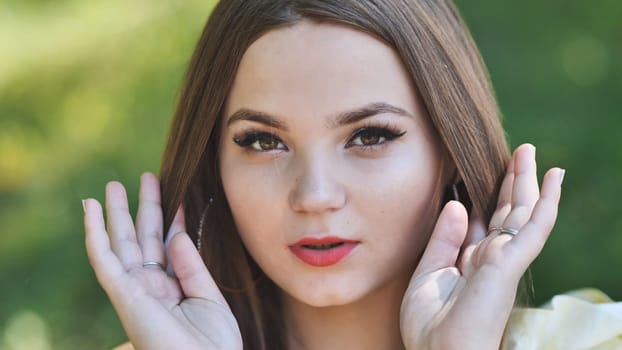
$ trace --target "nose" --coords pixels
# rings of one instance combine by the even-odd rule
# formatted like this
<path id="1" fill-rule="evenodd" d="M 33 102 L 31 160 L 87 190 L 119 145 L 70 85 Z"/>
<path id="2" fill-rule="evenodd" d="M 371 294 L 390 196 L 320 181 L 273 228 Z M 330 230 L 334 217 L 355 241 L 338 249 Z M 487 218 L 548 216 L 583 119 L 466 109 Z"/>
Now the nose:
<path id="1" fill-rule="evenodd" d="M 315 159 L 311 159 L 301 162 L 295 178 L 294 183 L 289 195 L 289 205 L 295 212 L 311 214 L 318 214 L 337 210 L 343 207 L 346 202 L 346 191 L 344 187 L 338 180 L 340 170 L 326 159 L 322 159 L 318 157 Z"/>

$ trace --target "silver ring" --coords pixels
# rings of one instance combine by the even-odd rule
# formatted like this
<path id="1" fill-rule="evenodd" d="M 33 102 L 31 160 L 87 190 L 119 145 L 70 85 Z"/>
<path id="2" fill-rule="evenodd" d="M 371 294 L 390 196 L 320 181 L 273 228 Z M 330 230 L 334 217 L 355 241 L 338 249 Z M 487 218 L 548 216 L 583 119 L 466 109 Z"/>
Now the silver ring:
<path id="1" fill-rule="evenodd" d="M 490 234 L 496 232 L 497 232 L 500 234 L 508 234 L 514 236 L 516 236 L 519 232 L 520 231 L 515 229 L 503 227 L 491 227 L 490 229 L 489 227 L 488 234 Z"/>
<path id="2" fill-rule="evenodd" d="M 487 232 L 489 235 L 496 232 L 500 232 L 502 229 L 502 227 L 490 227 Z"/>
<path id="3" fill-rule="evenodd" d="M 513 236 L 516 236 L 519 232 L 520 231 L 515 229 L 509 228 L 502 228 L 500 231 L 501 234 L 509 234 Z"/>
<path id="4" fill-rule="evenodd" d="M 149 267 L 153 267 L 152 266 L 160 268 L 162 270 L 164 270 L 164 268 L 162 264 L 158 262 L 153 261 L 143 262 L 143 268 Z"/>

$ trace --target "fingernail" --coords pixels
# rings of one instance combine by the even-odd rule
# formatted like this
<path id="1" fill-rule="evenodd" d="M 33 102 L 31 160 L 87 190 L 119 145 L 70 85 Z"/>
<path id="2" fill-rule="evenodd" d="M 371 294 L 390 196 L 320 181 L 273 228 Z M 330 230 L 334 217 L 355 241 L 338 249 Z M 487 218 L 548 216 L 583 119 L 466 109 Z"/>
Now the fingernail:
<path id="1" fill-rule="evenodd" d="M 563 182 L 566 170 L 565 169 L 561 169 L 560 180 L 560 186 Z"/>
<path id="2" fill-rule="evenodd" d="M 84 199 L 82 199 L 82 205 L 84 213 L 86 213 L 86 203 L 85 205 L 86 200 Z"/>

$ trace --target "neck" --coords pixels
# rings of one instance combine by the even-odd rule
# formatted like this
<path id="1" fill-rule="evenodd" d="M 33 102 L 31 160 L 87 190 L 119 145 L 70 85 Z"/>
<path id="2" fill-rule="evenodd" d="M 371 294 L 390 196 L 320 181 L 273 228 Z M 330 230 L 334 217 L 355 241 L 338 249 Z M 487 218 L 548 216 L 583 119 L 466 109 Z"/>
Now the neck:
<path id="1" fill-rule="evenodd" d="M 400 278 L 369 294 L 363 298 L 347 305 L 324 307 L 315 307 L 302 303 L 283 292 L 284 308 L 287 327 L 289 349 L 298 350 L 337 349 L 404 349 L 400 332 L 400 308 L 402 300 L 409 278 Z"/>

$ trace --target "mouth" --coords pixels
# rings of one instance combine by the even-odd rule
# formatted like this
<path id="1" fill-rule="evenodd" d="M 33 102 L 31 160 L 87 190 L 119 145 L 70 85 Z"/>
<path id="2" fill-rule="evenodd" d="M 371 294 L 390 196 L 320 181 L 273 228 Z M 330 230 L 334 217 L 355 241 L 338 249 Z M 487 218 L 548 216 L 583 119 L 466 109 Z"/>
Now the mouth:
<path id="1" fill-rule="evenodd" d="M 293 254 L 303 262 L 314 267 L 324 267 L 336 264 L 345 258 L 357 247 L 360 242 L 336 237 L 329 237 L 319 238 L 307 237 L 289 246 Z"/>
<path id="2" fill-rule="evenodd" d="M 300 247 L 304 248 L 318 250 L 330 249 L 345 244 L 345 242 L 336 242 L 338 243 L 322 244 L 315 245 L 309 244 L 303 245 Z"/>

